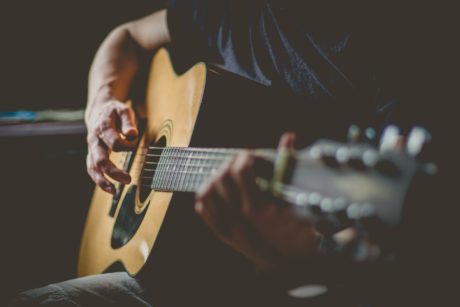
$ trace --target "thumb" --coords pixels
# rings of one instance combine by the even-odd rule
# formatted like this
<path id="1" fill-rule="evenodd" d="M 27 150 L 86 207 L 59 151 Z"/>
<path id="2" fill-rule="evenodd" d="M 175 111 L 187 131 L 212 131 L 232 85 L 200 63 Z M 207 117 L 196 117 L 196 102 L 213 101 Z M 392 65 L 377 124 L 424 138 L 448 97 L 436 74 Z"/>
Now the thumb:
<path id="1" fill-rule="evenodd" d="M 120 129 L 121 129 L 122 134 L 126 136 L 129 139 L 133 139 L 137 137 L 138 135 L 138 130 L 135 123 L 135 115 L 133 109 L 128 106 L 124 105 L 116 109 L 119 116 L 121 125 Z"/>
<path id="2" fill-rule="evenodd" d="M 285 132 L 281 137 L 278 145 L 278 149 L 292 149 L 294 148 L 296 136 L 295 133 L 291 132 Z"/>

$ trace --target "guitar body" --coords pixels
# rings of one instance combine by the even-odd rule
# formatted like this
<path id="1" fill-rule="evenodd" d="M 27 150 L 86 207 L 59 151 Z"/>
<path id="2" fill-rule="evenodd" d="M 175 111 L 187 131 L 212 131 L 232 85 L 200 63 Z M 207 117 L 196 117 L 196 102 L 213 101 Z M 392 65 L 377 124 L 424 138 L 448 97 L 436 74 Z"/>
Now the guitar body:
<path id="1" fill-rule="evenodd" d="M 206 76 L 206 68 L 204 64 L 198 64 L 185 73 L 179 76 L 175 73 L 170 61 L 168 52 L 164 49 L 160 49 L 153 59 L 149 79 L 148 89 L 146 96 L 145 110 L 140 110 L 147 118 L 145 130 L 133 159 L 130 174 L 133 179 L 131 184 L 124 187 L 116 207 L 114 216 L 109 216 L 113 205 L 113 197 L 99 188 L 95 189 L 83 235 L 79 257 L 78 272 L 79 276 L 102 273 L 115 263 L 122 263 L 127 272 L 133 275 L 137 273 L 145 263 L 159 231 L 171 199 L 173 193 L 151 191 L 140 197 L 142 183 L 139 179 L 140 175 L 140 166 L 144 159 L 143 148 L 157 142 L 161 139 L 167 146 L 188 146 L 190 141 L 195 122 L 203 96 Z M 113 234 L 116 222 L 120 217 L 122 206 L 125 199 L 131 203 L 132 214 L 141 217 L 141 222 L 138 229 L 132 230 L 132 238 L 113 247 Z M 111 158 L 119 167 L 123 167 L 128 157 L 126 153 L 112 153 Z"/>

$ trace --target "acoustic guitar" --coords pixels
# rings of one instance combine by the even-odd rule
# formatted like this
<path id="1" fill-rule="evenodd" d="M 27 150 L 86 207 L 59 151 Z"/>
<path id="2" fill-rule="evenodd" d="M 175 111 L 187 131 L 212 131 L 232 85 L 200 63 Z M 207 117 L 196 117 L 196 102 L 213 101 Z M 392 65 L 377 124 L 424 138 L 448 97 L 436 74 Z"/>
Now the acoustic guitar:
<path id="1" fill-rule="evenodd" d="M 110 159 L 119 167 L 128 170 L 133 180 L 129 185 L 117 184 L 117 193 L 113 196 L 96 187 L 92 200 L 82 239 L 78 268 L 79 276 L 106 272 L 115 263 L 121 263 L 129 274 L 136 275 L 145 264 L 158 236 L 174 194 L 181 192 L 194 192 L 216 172 L 220 166 L 240 150 L 227 147 L 254 148 L 274 148 L 280 134 L 286 130 L 297 131 L 301 137 L 305 126 L 303 103 L 287 101 L 283 96 L 274 96 L 264 87 L 202 63 L 197 64 L 185 72 L 176 73 L 167 50 L 161 48 L 154 56 L 149 74 L 145 104 L 135 105 L 139 118 L 140 128 L 143 133 L 136 150 L 132 152 L 111 153 Z M 389 129 L 381 149 L 365 144 L 321 140 L 314 143 L 312 137 L 303 138 L 309 146 L 299 151 L 278 151 L 271 149 L 256 149 L 256 153 L 274 165 L 272 175 L 258 178 L 258 184 L 276 197 L 296 207 L 299 215 L 326 223 L 330 232 L 376 219 L 387 228 L 396 228 L 400 222 L 408 190 L 420 167 L 413 155 L 404 151 L 386 150 L 388 139 L 395 139 L 394 129 Z M 423 139 L 420 129 L 415 129 L 410 138 L 413 154 Z M 283 110 L 269 102 L 282 98 Z M 244 93 L 245 99 L 238 99 L 240 93 Z"/>

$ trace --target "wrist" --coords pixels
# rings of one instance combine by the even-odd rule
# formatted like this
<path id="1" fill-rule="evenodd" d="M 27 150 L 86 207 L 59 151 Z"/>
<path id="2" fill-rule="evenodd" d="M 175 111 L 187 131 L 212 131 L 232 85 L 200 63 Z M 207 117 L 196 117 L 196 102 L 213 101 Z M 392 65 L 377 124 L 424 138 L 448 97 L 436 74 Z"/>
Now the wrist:
<path id="1" fill-rule="evenodd" d="M 105 84 L 101 86 L 100 86 L 92 97 L 89 98 L 86 110 L 85 111 L 85 122 L 88 124 L 90 121 L 91 117 L 95 112 L 96 114 L 98 109 L 99 109 L 108 103 L 117 99 L 114 96 L 110 85 L 109 84 Z"/>

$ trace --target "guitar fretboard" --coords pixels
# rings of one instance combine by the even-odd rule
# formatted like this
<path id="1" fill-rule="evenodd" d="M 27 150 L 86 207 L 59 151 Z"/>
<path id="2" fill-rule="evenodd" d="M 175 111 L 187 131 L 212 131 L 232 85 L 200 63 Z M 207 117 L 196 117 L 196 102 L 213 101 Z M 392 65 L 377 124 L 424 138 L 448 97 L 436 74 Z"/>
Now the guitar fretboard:
<path id="1" fill-rule="evenodd" d="M 149 149 L 147 152 L 143 170 L 143 182 L 150 185 L 150 188 L 159 191 L 196 192 L 201 186 L 205 182 L 213 177 L 219 169 L 242 149 L 210 149 L 183 147 L 166 147 L 162 148 L 156 147 Z M 268 159 L 274 159 L 276 152 L 273 150 L 258 150 L 256 154 Z"/>

